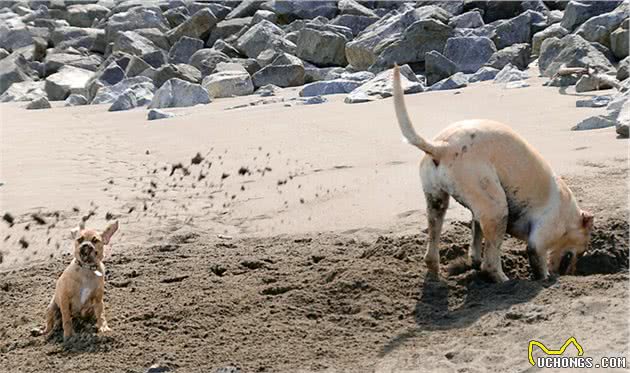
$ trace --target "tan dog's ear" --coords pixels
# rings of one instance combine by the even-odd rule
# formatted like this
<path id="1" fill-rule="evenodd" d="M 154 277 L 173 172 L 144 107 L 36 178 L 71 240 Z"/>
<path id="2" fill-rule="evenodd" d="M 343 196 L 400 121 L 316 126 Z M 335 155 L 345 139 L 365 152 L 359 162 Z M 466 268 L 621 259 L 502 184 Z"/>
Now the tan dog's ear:
<path id="1" fill-rule="evenodd" d="M 590 230 L 593 228 L 594 222 L 594 217 L 591 213 L 584 211 L 581 212 L 582 221 L 582 225 L 584 229 Z"/>
<path id="2" fill-rule="evenodd" d="M 103 244 L 108 244 L 110 240 L 113 235 L 118 229 L 118 221 L 115 221 L 115 222 L 109 225 L 102 234 Z"/>
<path id="3" fill-rule="evenodd" d="M 82 219 L 78 227 L 71 229 L 70 234 L 72 239 L 73 239 L 77 238 L 79 233 L 83 230 L 85 229 L 85 223 Z"/>

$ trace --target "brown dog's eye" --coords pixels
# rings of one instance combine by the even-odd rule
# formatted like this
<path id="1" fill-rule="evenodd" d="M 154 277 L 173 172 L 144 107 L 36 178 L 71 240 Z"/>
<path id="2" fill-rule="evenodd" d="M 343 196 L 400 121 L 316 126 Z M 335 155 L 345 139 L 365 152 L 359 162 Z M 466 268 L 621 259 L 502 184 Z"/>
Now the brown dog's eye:
<path id="1" fill-rule="evenodd" d="M 99 242 L 99 240 L 95 237 L 94 236 L 91 240 L 91 242 L 95 244 Z"/>
<path id="2" fill-rule="evenodd" d="M 82 237 L 77 238 L 77 241 L 79 244 L 83 242 L 84 241 L 84 237 L 80 236 Z"/>

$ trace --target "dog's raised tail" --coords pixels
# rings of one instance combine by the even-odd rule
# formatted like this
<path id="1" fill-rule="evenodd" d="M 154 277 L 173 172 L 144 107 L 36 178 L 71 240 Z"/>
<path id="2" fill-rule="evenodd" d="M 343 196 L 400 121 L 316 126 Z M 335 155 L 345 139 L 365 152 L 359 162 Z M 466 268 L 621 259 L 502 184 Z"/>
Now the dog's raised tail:
<path id="1" fill-rule="evenodd" d="M 405 139 L 411 144 L 417 147 L 428 154 L 435 159 L 439 159 L 441 151 L 440 146 L 421 137 L 415 130 L 407 112 L 406 106 L 404 100 L 404 93 L 401 85 L 400 70 L 399 66 L 395 65 L 393 73 L 393 93 L 395 110 L 399 126 Z"/>

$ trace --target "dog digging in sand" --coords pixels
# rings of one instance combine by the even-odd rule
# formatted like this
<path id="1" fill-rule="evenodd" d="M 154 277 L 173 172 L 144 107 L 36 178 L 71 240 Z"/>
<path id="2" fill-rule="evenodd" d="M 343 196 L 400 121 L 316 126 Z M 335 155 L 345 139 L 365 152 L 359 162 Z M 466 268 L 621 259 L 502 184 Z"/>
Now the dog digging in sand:
<path id="1" fill-rule="evenodd" d="M 467 120 L 455 123 L 442 130 L 431 142 L 416 133 L 409 118 L 404 101 L 399 68 L 395 66 L 393 76 L 394 102 L 397 119 L 404 138 L 410 143 L 426 153 L 420 164 L 420 174 L 427 205 L 429 239 L 427 251 L 424 257 L 430 276 L 437 277 L 439 269 L 439 250 L 438 245 L 444 217 L 451 197 L 471 211 L 473 216 L 472 239 L 468 254 L 471 265 L 488 273 L 495 282 L 502 282 L 508 280 L 501 267 L 501 245 L 505 232 L 527 243 L 527 252 L 533 273 L 537 278 L 546 279 L 551 274 L 569 274 L 574 272 L 577 260 L 587 249 L 593 224 L 593 216 L 579 208 L 573 194 L 563 180 L 556 176 L 548 164 L 536 150 L 506 125 L 488 120 Z M 482 236 L 485 240 L 483 260 L 481 254 Z"/>
<path id="2" fill-rule="evenodd" d="M 51 335 L 60 314 L 62 322 L 64 337 L 64 341 L 73 335 L 73 327 L 72 322 L 73 318 L 78 316 L 85 317 L 93 316 L 96 320 L 96 326 L 99 333 L 110 331 L 105 318 L 103 297 L 104 293 L 104 278 L 105 270 L 102 262 L 104 247 L 109 243 L 111 238 L 118 228 L 118 222 L 113 222 L 101 233 L 91 229 L 85 229 L 83 223 L 71 232 L 74 239 L 74 258 L 57 281 L 55 293 L 46 311 L 46 326 L 44 332 L 47 337 Z"/>

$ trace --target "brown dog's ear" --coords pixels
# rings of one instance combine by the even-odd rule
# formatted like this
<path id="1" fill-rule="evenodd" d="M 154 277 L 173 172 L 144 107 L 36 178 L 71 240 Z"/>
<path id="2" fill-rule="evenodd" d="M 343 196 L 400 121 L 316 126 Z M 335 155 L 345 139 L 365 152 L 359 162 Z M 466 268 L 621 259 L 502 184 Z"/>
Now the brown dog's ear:
<path id="1" fill-rule="evenodd" d="M 72 239 L 73 239 L 77 238 L 79 233 L 83 230 L 85 229 L 85 222 L 82 220 L 78 226 L 72 229 L 71 228 L 70 234 Z"/>
<path id="2" fill-rule="evenodd" d="M 118 228 L 118 221 L 115 221 L 115 222 L 111 224 L 106 228 L 102 234 L 102 239 L 104 244 L 108 244 L 111 238 Z"/>
<path id="3" fill-rule="evenodd" d="M 590 231 L 593 227 L 594 221 L 594 217 L 591 213 L 584 211 L 583 210 L 581 214 L 582 220 L 582 227 Z"/>

